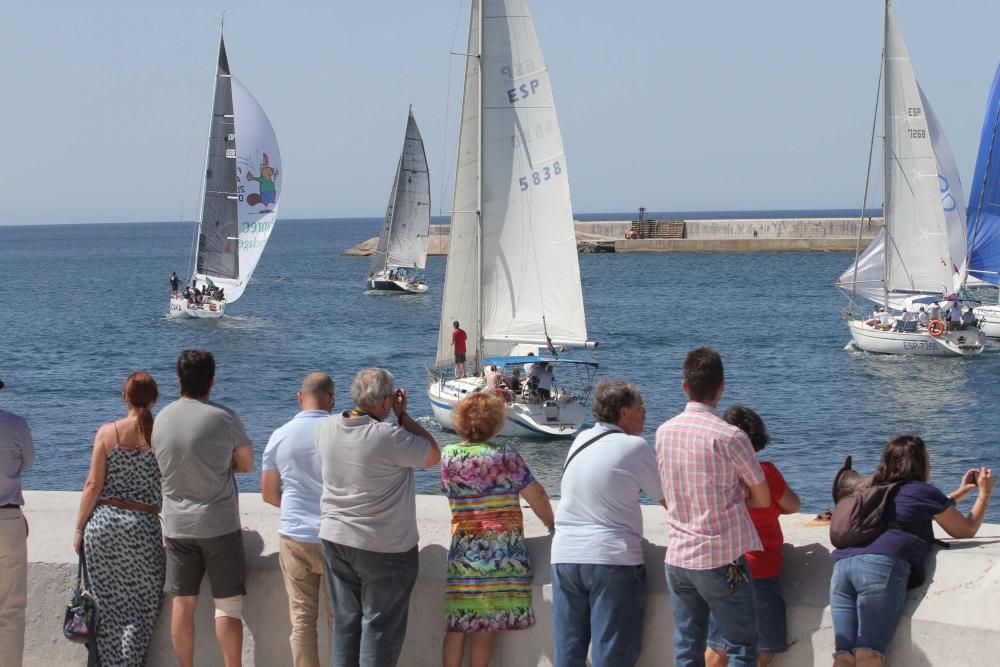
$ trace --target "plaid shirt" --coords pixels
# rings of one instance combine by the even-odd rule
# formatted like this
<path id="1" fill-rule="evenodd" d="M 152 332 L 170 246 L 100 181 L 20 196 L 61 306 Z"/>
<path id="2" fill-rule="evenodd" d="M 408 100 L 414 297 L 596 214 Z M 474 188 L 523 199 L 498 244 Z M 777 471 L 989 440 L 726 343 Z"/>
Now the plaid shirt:
<path id="1" fill-rule="evenodd" d="M 656 432 L 656 448 L 658 465 L 667 508 L 668 539 L 665 562 L 669 565 L 695 570 L 705 570 L 724 566 L 748 551 L 761 551 L 762 546 L 746 507 L 745 487 L 762 483 L 765 479 L 749 439 L 740 429 L 723 421 L 709 405 L 691 401 L 687 405 L 684 412 L 661 425 Z"/>

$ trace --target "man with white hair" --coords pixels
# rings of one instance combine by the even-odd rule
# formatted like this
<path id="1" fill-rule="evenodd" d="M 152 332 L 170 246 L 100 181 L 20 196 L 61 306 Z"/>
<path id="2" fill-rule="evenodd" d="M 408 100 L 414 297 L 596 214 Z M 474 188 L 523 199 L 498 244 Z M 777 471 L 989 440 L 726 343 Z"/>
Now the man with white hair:
<path id="1" fill-rule="evenodd" d="M 321 596 L 326 602 L 329 623 L 332 615 L 328 594 L 322 590 L 326 584 L 323 550 L 319 537 L 320 523 L 320 501 L 323 488 L 320 457 L 315 444 L 315 433 L 320 423 L 329 416 L 334 403 L 335 393 L 334 382 L 326 372 L 313 372 L 306 376 L 297 395 L 301 410 L 287 423 L 275 430 L 267 444 L 262 457 L 261 493 L 264 501 L 281 509 L 279 561 L 288 598 L 292 631 L 289 639 L 294 667 L 319 667 L 317 624 Z"/>
<path id="2" fill-rule="evenodd" d="M 434 466 L 440 461 L 440 450 L 432 435 L 407 413 L 406 391 L 395 388 L 393 375 L 383 368 L 369 368 L 359 371 L 352 384 L 353 409 L 324 420 L 317 429 L 316 442 L 322 462 L 323 487 L 320 531 L 327 572 L 333 594 L 334 619 L 333 666 L 391 667 L 397 663 L 405 637 L 409 598 L 417 577 L 418 561 L 414 469 Z M 396 425 L 384 421 L 391 412 L 396 416 Z"/>
<path id="3" fill-rule="evenodd" d="M 0 657 L 0 661 L 5 665 L 20 667 L 23 654 L 25 630 L 25 613 L 27 598 L 27 524 L 21 509 L 24 503 L 21 485 L 21 473 L 32 466 L 35 457 L 30 428 L 22 417 L 0 409 L 0 574 Z M 0 380 L 0 390 L 5 385 Z"/>

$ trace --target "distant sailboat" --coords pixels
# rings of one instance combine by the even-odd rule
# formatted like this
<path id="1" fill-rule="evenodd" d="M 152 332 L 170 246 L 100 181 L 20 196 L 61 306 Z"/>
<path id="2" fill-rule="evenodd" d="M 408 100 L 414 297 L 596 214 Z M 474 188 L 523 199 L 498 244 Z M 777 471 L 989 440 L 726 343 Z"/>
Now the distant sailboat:
<path id="1" fill-rule="evenodd" d="M 230 71 L 224 41 L 220 35 L 220 42 L 211 125 L 207 146 L 206 164 L 199 221 L 194 241 L 194 269 L 190 284 L 190 298 L 181 295 L 171 295 L 169 317 L 222 318 L 228 304 L 235 302 L 243 293 L 265 247 L 276 221 L 282 182 L 280 153 L 273 129 L 265 113 L 251 94 Z"/>
<path id="2" fill-rule="evenodd" d="M 939 319 L 924 325 L 918 322 L 914 311 L 926 304 L 949 301 L 962 289 L 967 274 L 965 219 L 961 204 L 961 185 L 948 142 L 914 75 L 911 61 L 889 1 L 885 2 L 885 30 L 883 58 L 884 186 L 884 229 L 838 280 L 837 285 L 851 294 L 852 312 L 857 295 L 882 306 L 887 313 L 866 318 L 851 312 L 847 322 L 854 344 L 862 350 L 884 354 L 951 355 L 972 356 L 983 351 L 984 338 L 976 328 L 956 330 Z"/>
<path id="3" fill-rule="evenodd" d="M 540 48 L 526 0 L 472 0 L 456 181 L 436 364 L 428 390 L 435 418 L 450 429 L 453 409 L 466 395 L 487 389 L 480 372 L 487 367 L 508 379 L 499 393 L 509 402 L 508 418 L 500 434 L 539 437 L 573 436 L 588 417 L 587 402 L 598 364 L 559 357 L 556 348 L 596 346 L 588 342 L 566 160 L 547 67 Z M 452 321 L 459 321 L 468 335 L 467 365 L 472 374 L 452 380 Z M 514 378 L 514 371 L 524 371 L 520 381 Z"/>
<path id="4" fill-rule="evenodd" d="M 998 66 L 989 96 L 969 201 L 968 213 L 969 229 L 969 272 L 971 276 L 985 283 L 1000 286 L 1000 130 L 1000 66 Z M 979 306 L 974 312 L 985 335 L 994 338 L 1000 338 L 1000 304 Z"/>
<path id="5" fill-rule="evenodd" d="M 430 183 L 425 148 L 411 108 L 409 112 L 403 146 L 376 251 L 373 256 L 366 286 L 371 290 L 404 293 L 425 293 L 428 289 L 427 281 L 417 273 L 425 268 L 430 220 Z"/>

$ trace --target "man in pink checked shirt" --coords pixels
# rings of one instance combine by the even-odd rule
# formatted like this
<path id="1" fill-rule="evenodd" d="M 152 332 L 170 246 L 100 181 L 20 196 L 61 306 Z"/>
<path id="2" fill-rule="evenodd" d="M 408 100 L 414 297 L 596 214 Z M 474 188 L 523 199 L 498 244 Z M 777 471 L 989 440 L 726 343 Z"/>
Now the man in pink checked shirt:
<path id="1" fill-rule="evenodd" d="M 767 507 L 770 502 L 769 490 L 747 434 L 717 417 L 715 409 L 725 389 L 722 359 L 712 348 L 698 348 L 688 353 L 683 366 L 683 388 L 689 399 L 684 412 L 661 425 L 656 434 L 657 461 L 667 509 L 668 536 L 665 566 L 674 621 L 674 649 L 676 666 L 703 666 L 710 612 L 715 618 L 725 642 L 730 665 L 755 666 L 758 659 L 757 626 L 753 586 L 744 553 L 763 548 L 746 507 Z"/>

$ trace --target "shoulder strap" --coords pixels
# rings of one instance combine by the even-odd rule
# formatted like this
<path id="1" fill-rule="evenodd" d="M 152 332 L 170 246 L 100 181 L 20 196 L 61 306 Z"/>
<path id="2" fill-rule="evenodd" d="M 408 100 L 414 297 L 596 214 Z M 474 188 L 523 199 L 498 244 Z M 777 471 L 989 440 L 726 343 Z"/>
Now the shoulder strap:
<path id="1" fill-rule="evenodd" d="M 564 465 L 564 472 L 573 459 L 585 449 L 600 439 L 608 435 L 618 431 L 605 431 L 591 439 L 582 445 L 575 451 L 571 454 Z"/>
<path id="2" fill-rule="evenodd" d="M 116 445 L 121 443 L 119 432 L 117 428 L 117 424 L 116 421 L 113 421 L 112 424 L 115 430 L 116 434 Z"/>

